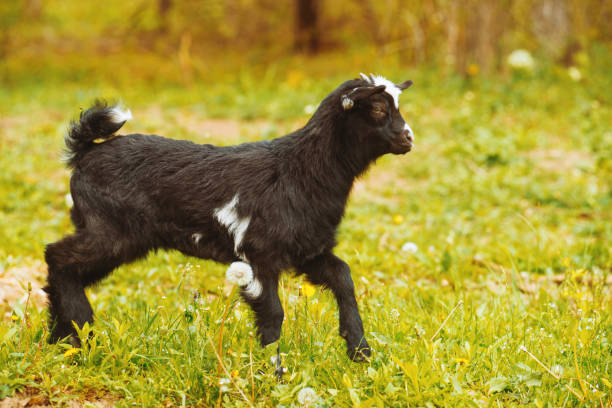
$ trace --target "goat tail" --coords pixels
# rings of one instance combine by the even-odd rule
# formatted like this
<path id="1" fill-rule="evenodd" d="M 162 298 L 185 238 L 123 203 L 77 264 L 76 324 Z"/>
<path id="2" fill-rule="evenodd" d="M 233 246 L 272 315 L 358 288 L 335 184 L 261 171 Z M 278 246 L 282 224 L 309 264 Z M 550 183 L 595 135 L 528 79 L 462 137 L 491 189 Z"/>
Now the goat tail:
<path id="1" fill-rule="evenodd" d="M 132 119 L 132 115 L 130 110 L 122 110 L 119 106 L 115 105 L 109 106 L 104 100 L 96 100 L 92 106 L 86 110 L 81 112 L 78 121 L 72 121 L 65 139 L 65 161 L 69 167 L 75 167 L 81 154 L 94 144 L 94 141 L 109 139 L 123 126 L 125 122 Z"/>

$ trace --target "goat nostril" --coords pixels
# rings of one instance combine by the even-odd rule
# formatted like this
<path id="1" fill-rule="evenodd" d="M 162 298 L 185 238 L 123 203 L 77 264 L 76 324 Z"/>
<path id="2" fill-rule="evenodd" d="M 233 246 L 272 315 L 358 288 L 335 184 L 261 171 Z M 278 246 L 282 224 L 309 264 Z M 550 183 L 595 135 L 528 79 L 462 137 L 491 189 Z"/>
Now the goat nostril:
<path id="1" fill-rule="evenodd" d="M 408 141 L 412 143 L 414 140 L 413 133 L 408 130 L 404 130 L 402 133 L 402 137 L 403 137 L 408 140 Z"/>

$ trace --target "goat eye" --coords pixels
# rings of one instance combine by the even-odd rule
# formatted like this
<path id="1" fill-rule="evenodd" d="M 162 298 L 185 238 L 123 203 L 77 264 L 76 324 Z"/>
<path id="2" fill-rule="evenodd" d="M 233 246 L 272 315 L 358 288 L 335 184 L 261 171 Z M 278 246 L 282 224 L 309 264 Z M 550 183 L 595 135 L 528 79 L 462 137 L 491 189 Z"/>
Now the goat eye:
<path id="1" fill-rule="evenodd" d="M 371 112 L 374 116 L 379 117 L 384 117 L 386 114 L 386 112 L 382 107 L 378 106 L 373 106 Z"/>

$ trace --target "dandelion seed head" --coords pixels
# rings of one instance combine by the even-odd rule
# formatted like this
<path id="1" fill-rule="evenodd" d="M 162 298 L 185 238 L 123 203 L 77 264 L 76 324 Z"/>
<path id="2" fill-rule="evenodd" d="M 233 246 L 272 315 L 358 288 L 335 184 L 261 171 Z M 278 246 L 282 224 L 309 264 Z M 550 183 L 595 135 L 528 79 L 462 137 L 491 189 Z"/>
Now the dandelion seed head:
<path id="1" fill-rule="evenodd" d="M 413 242 L 407 242 L 402 246 L 401 250 L 404 252 L 415 254 L 418 250 L 418 245 Z"/>
<path id="2" fill-rule="evenodd" d="M 297 399 L 299 404 L 303 406 L 310 406 L 314 403 L 315 403 L 318 398 L 316 393 L 312 388 L 308 387 L 302 389 L 298 392 Z"/>
<path id="3" fill-rule="evenodd" d="M 523 70 L 528 71 L 532 70 L 535 64 L 534 60 L 531 54 L 527 50 L 521 49 L 517 49 L 510 54 L 507 59 L 507 62 L 510 67 L 517 70 Z"/>
<path id="4" fill-rule="evenodd" d="M 568 69 L 568 75 L 573 81 L 577 82 L 581 80 L 582 79 L 582 75 L 580 70 L 577 67 L 573 66 L 569 68 Z"/>
<path id="5" fill-rule="evenodd" d="M 316 106 L 312 104 L 309 104 L 304 107 L 304 113 L 308 115 L 310 115 L 314 113 L 316 109 Z"/>
<path id="6" fill-rule="evenodd" d="M 229 267 L 226 272 L 226 280 L 232 284 L 235 284 L 239 286 L 245 286 L 249 284 L 253 279 L 253 271 L 250 265 L 243 262 L 234 262 Z"/>

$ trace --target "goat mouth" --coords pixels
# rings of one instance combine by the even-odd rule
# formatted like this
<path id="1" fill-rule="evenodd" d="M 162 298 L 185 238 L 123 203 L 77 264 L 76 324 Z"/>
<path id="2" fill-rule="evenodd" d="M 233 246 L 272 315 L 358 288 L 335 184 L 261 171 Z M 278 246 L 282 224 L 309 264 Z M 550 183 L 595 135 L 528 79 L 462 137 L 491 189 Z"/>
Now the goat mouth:
<path id="1" fill-rule="evenodd" d="M 399 151 L 398 153 L 399 153 L 403 154 L 411 151 L 413 146 L 413 142 L 411 138 L 407 135 L 401 135 L 396 145 L 396 146 Z"/>

